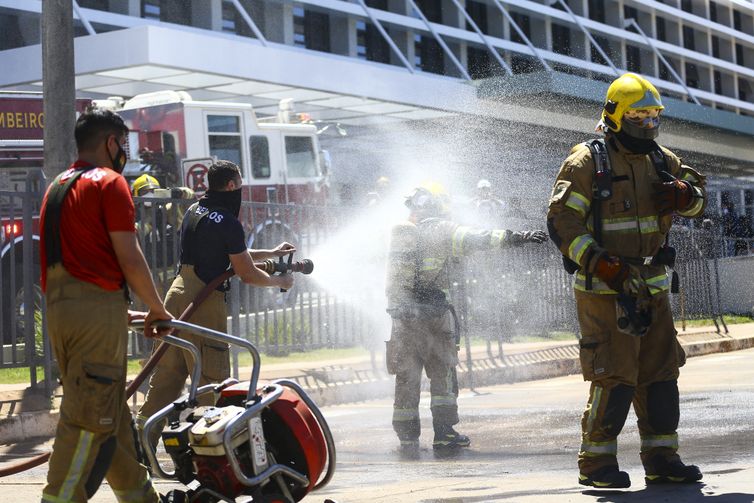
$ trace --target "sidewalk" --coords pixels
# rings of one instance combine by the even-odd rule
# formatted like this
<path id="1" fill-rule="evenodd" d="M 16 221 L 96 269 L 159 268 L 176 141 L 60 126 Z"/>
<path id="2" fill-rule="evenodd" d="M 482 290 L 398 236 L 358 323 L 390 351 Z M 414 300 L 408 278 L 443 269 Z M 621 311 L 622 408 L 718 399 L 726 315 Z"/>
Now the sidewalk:
<path id="1" fill-rule="evenodd" d="M 265 364 L 263 356 L 259 382 L 263 383 L 282 378 L 294 380 L 303 387 L 316 403 L 321 406 L 355 402 L 393 396 L 393 378 L 384 371 L 384 354 L 379 353 L 373 362 L 369 355 L 331 360 L 284 362 Z M 555 377 L 580 373 L 577 341 L 544 341 L 503 344 L 503 357 L 499 358 L 497 343 L 493 344 L 489 355 L 485 345 L 472 346 L 472 371 L 470 374 L 465 351 L 462 344 L 458 373 L 459 385 L 464 388 Z M 63 389 L 57 388 L 51 410 L 49 398 L 33 392 L 24 384 L 6 385 L 0 383 L 0 444 L 11 444 L 30 437 L 53 437 L 59 413 L 56 407 Z M 714 326 L 691 328 L 679 333 L 679 339 L 689 357 L 712 353 L 733 351 L 754 347 L 754 323 L 728 325 L 729 333 L 717 333 Z M 241 380 L 250 379 L 251 367 L 238 369 Z M 132 400 L 131 405 L 136 406 L 144 397 L 139 391 Z"/>

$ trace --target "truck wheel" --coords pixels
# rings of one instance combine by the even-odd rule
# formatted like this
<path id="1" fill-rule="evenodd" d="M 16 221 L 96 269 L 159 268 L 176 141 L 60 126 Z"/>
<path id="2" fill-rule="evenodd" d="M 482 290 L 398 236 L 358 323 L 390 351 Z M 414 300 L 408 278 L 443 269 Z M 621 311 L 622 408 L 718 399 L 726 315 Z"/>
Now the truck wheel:
<path id="1" fill-rule="evenodd" d="M 2 269 L 3 274 L 2 297 L 2 303 L 0 307 L 2 311 L 2 334 L 3 344 L 12 344 L 12 334 L 15 324 L 16 343 L 22 343 L 26 339 L 27 331 L 25 316 L 26 307 L 25 303 L 23 267 L 21 257 L 17 256 L 12 268 L 10 260 L 3 260 Z M 42 294 L 40 285 L 39 258 L 35 251 L 35 258 L 32 272 L 33 294 L 33 305 L 34 313 L 41 313 L 42 305 Z M 29 329 L 28 333 L 32 335 L 32 341 L 34 337 L 36 320 Z"/>

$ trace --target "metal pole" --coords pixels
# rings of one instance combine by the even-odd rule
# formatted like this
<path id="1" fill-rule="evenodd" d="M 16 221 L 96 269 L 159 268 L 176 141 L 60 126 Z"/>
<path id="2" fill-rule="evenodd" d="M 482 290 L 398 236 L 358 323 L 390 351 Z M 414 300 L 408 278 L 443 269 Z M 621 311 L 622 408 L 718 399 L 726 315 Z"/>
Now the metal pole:
<path id="1" fill-rule="evenodd" d="M 396 55 L 397 55 L 406 68 L 413 74 L 415 71 L 413 67 L 404 55 L 400 50 L 379 21 L 372 13 L 369 7 L 365 4 L 364 0 L 357 0 L 357 1 L 363 9 L 367 16 L 377 29 Z"/>
<path id="2" fill-rule="evenodd" d="M 701 104 L 698 100 L 692 93 L 689 88 L 680 76 L 671 65 L 654 45 L 649 38 L 641 28 L 634 18 L 629 18 L 624 21 L 624 26 L 626 27 L 633 26 L 644 39 L 646 44 L 650 47 L 657 56 L 666 67 L 674 78 L 685 90 L 690 99 L 696 104 L 701 106 Z"/>
<path id="3" fill-rule="evenodd" d="M 72 5 L 76 15 L 82 23 L 87 31 L 89 35 L 96 35 L 96 32 L 91 24 L 88 20 L 83 14 L 76 0 L 72 0 Z"/>
<path id="4" fill-rule="evenodd" d="M 260 41 L 263 46 L 267 46 L 267 41 L 261 31 L 254 22 L 245 9 L 238 0 L 230 0 L 247 25 L 252 31 L 255 35 Z"/>
<path id="5" fill-rule="evenodd" d="M 616 66 L 615 66 L 610 58 L 596 41 L 588 30 L 583 25 L 575 14 L 564 0 L 550 0 L 550 4 L 559 3 L 572 18 L 574 22 L 587 37 L 592 45 L 596 48 L 599 53 L 611 68 L 617 77 L 621 73 Z"/>
<path id="6" fill-rule="evenodd" d="M 549 64 L 545 60 L 537 49 L 505 8 L 499 0 L 493 0 L 494 3 L 517 33 L 530 49 L 534 55 L 548 72 L 552 72 L 553 71 Z"/>
<path id="7" fill-rule="evenodd" d="M 466 80 L 472 80 L 465 67 L 460 62 L 441 36 L 435 29 L 415 2 L 414 0 L 408 0 L 409 4 L 419 16 L 437 42 L 461 74 Z"/>
<path id="8" fill-rule="evenodd" d="M 457 0 L 451 0 L 454 4 L 480 38 L 488 50 L 493 56 L 501 67 L 505 70 L 508 75 L 513 75 L 513 72 L 509 65 L 505 62 L 495 48 L 491 44 L 484 33 L 480 29 L 474 20 Z"/>
<path id="9" fill-rule="evenodd" d="M 231 321 L 231 333 L 237 337 L 241 337 L 248 340 L 247 334 L 241 334 L 240 325 L 240 281 L 237 276 L 230 279 L 230 299 Z M 231 351 L 232 357 L 232 376 L 237 379 L 239 378 L 239 363 L 238 359 L 239 347 L 233 346 Z"/>
<path id="10" fill-rule="evenodd" d="M 44 168 L 47 179 L 51 180 L 70 165 L 77 156 L 74 139 L 75 109 L 73 28 L 72 0 L 45 0 L 42 4 L 42 19 L 41 28 L 43 67 L 43 101 L 44 123 L 50 127 L 44 127 Z"/>

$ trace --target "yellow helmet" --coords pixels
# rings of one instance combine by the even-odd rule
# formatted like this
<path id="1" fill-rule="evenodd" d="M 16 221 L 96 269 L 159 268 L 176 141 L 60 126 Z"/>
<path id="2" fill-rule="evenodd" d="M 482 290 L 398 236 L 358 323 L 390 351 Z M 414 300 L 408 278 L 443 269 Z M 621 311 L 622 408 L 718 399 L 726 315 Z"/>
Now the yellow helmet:
<path id="1" fill-rule="evenodd" d="M 414 189 L 406 198 L 405 204 L 411 211 L 421 215 L 423 217 L 443 217 L 448 215 L 450 211 L 450 198 L 449 194 L 443 185 L 437 182 L 429 181 Z"/>
<path id="2" fill-rule="evenodd" d="M 601 124 L 614 132 L 620 132 L 623 128 L 626 134 L 642 139 L 652 139 L 657 137 L 659 125 L 659 113 L 664 109 L 659 92 L 649 81 L 634 73 L 626 73 L 612 82 L 608 89 L 601 117 Z M 624 120 L 627 113 L 630 120 Z"/>
<path id="3" fill-rule="evenodd" d="M 139 196 L 143 195 L 142 191 L 149 189 L 156 189 L 161 187 L 157 179 L 147 174 L 143 174 L 136 179 L 133 183 L 132 188 L 132 194 L 135 196 Z"/>

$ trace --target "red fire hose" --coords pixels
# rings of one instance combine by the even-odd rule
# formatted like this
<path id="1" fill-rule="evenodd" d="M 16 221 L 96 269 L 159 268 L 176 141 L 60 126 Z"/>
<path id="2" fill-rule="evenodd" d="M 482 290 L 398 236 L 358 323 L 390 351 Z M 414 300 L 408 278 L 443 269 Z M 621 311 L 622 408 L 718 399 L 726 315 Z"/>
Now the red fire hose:
<path id="1" fill-rule="evenodd" d="M 187 321 L 207 297 L 211 293 L 223 282 L 235 275 L 234 270 L 230 269 L 205 286 L 188 306 L 178 319 L 182 321 Z M 154 352 L 142 369 L 132 382 L 126 387 L 126 401 L 132 396 L 152 371 L 169 346 L 168 344 L 161 344 L 159 348 Z M 16 474 L 30 469 L 40 465 L 48 461 L 51 453 L 47 452 L 10 466 L 4 467 L 0 469 L 0 478 Z M 263 264 L 255 264 L 259 267 Z"/>

